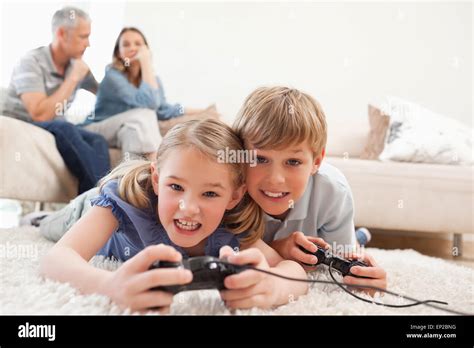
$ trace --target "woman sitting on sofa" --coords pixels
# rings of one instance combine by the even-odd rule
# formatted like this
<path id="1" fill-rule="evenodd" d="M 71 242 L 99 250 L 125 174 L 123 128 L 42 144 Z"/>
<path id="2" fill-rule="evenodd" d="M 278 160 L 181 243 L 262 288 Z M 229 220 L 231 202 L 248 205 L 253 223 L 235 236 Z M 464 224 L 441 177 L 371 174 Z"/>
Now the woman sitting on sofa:
<path id="1" fill-rule="evenodd" d="M 147 156 L 153 157 L 160 141 L 159 131 L 163 135 L 174 125 L 190 119 L 205 117 L 218 118 L 219 116 L 213 105 L 205 109 L 195 109 L 185 108 L 180 104 L 171 104 L 166 101 L 163 85 L 153 68 L 151 53 L 146 39 L 141 31 L 133 27 L 127 27 L 122 29 L 116 41 L 113 53 L 113 61 L 106 69 L 106 73 L 98 89 L 96 105 L 94 114 L 87 118 L 83 125 L 87 129 L 104 135 L 106 139 L 113 139 L 111 146 L 121 148 L 128 143 L 133 142 L 140 147 L 142 153 L 147 152 Z M 119 136 L 121 131 L 126 132 L 118 126 L 119 120 L 111 120 L 132 110 L 133 114 L 142 113 L 137 117 L 137 126 L 131 127 L 133 134 Z M 155 150 L 149 151 L 143 151 L 143 143 L 151 143 L 145 147 Z M 153 121 L 150 121 L 150 111 L 153 111 Z M 148 118 L 145 123 L 143 118 Z M 128 151 L 133 153 L 137 151 Z"/>

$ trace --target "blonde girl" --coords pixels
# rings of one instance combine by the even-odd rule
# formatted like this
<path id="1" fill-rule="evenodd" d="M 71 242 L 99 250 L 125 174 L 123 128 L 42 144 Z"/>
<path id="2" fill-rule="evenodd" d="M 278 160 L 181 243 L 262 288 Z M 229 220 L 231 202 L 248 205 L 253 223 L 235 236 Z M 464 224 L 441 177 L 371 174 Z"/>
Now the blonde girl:
<path id="1" fill-rule="evenodd" d="M 164 138 L 158 150 L 156 160 L 152 162 L 138 161 L 124 163 L 102 180 L 99 196 L 91 201 L 93 207 L 62 237 L 41 262 L 41 271 L 46 277 L 70 283 L 85 293 L 100 293 L 108 296 L 122 307 L 140 311 L 159 306 L 162 312 L 167 312 L 172 301 L 172 294 L 148 289 L 159 286 L 190 283 L 193 275 L 188 271 L 181 269 L 148 269 L 156 260 L 179 261 L 184 257 L 203 255 L 227 256 L 230 262 L 238 264 L 249 264 L 287 276 L 305 278 L 306 274 L 303 268 L 295 261 L 284 260 L 271 248 L 261 240 L 263 231 L 262 212 L 255 202 L 245 195 L 245 165 L 241 163 L 219 163 L 217 156 L 218 151 L 226 148 L 237 151 L 243 150 L 243 144 L 230 127 L 218 121 L 208 119 L 190 121 L 174 127 Z M 247 270 L 225 278 L 226 290 L 221 290 L 221 297 L 229 308 L 267 307 L 283 304 L 307 291 L 306 283 L 289 281 L 252 270 Z M 95 268 L 87 262 L 96 254 L 114 257 L 125 262 L 115 272 Z"/>

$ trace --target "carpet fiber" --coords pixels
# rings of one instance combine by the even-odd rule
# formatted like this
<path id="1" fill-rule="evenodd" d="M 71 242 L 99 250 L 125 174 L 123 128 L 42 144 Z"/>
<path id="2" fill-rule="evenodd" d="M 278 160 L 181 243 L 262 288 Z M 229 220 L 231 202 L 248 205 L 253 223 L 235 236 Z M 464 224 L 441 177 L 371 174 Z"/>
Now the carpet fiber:
<path id="1" fill-rule="evenodd" d="M 70 285 L 43 279 L 38 274 L 38 265 L 41 258 L 54 245 L 41 236 L 38 229 L 31 227 L 12 229 L 0 229 L 0 314 L 130 314 L 129 310 L 122 310 L 106 297 L 99 295 L 82 295 Z M 433 299 L 448 302 L 449 308 L 465 312 L 474 313 L 474 269 L 456 265 L 441 259 L 425 256 L 413 250 L 393 250 L 367 249 L 388 273 L 388 289 L 421 300 Z M 264 310 L 256 309 L 235 311 L 235 314 L 274 314 L 278 315 L 311 314 L 345 315 L 350 314 L 390 314 L 394 315 L 417 314 L 446 314 L 442 311 L 422 305 L 413 307 L 399 309 L 379 306 L 363 302 L 350 296 L 334 285 L 314 284 L 306 295 L 288 304 L 272 310 Z M 226 309 L 216 290 L 203 290 L 181 293 L 175 296 L 171 309 L 171 314 L 232 314 Z M 97 257 L 90 261 L 97 267 L 113 270 L 118 267 L 117 263 Z M 320 270 L 312 273 L 312 277 L 316 279 L 331 280 L 324 265 Z M 382 302 L 394 304 L 408 303 L 389 295 L 375 298 Z"/>

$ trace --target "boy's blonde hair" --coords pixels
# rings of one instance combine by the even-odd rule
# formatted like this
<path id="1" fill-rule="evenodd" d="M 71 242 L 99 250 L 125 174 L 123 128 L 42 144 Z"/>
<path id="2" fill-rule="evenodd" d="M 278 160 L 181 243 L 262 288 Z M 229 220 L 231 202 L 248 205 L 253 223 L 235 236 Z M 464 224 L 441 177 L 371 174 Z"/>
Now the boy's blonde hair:
<path id="1" fill-rule="evenodd" d="M 327 126 L 324 113 L 319 103 L 309 95 L 296 89 L 276 86 L 278 87 L 266 87 L 258 88 L 248 96 L 238 114 L 233 126 L 239 137 L 245 140 L 246 145 L 251 144 L 256 148 L 264 149 L 266 148 L 277 149 L 307 141 L 313 151 L 313 157 L 319 156 L 326 145 L 327 139 Z"/>
<path id="2" fill-rule="evenodd" d="M 242 141 L 230 127 L 219 121 L 211 119 L 191 120 L 177 125 L 167 132 L 160 145 L 157 153 L 156 164 L 158 172 L 171 150 L 190 147 L 199 151 L 209 158 L 218 161 L 218 151 L 226 148 L 237 151 L 244 149 Z M 118 191 L 121 198 L 137 208 L 146 209 L 151 206 L 150 196 L 154 195 L 151 176 L 150 161 L 135 160 L 123 162 L 108 175 L 100 181 L 100 187 L 112 179 L 119 179 Z M 240 241 L 243 246 L 251 244 L 262 237 L 264 229 L 263 213 L 260 207 L 246 194 L 237 207 L 224 215 L 223 223 L 225 227 L 235 234 L 249 231 L 248 235 Z M 236 189 L 245 183 L 245 163 L 226 163 L 231 171 L 233 180 L 233 189 Z"/>

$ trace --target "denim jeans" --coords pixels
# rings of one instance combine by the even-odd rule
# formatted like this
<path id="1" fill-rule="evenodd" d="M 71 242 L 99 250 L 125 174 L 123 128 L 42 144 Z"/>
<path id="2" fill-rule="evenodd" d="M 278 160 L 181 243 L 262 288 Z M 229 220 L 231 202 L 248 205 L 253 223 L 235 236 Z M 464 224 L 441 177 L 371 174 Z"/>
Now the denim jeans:
<path id="1" fill-rule="evenodd" d="M 66 121 L 54 120 L 56 121 L 34 122 L 34 124 L 48 131 L 54 135 L 57 148 L 63 159 L 67 167 L 73 175 L 77 177 L 79 184 L 78 192 L 80 194 L 95 186 L 98 180 L 106 174 L 110 169 L 110 161 L 107 142 L 101 135 L 90 132 Z"/>

